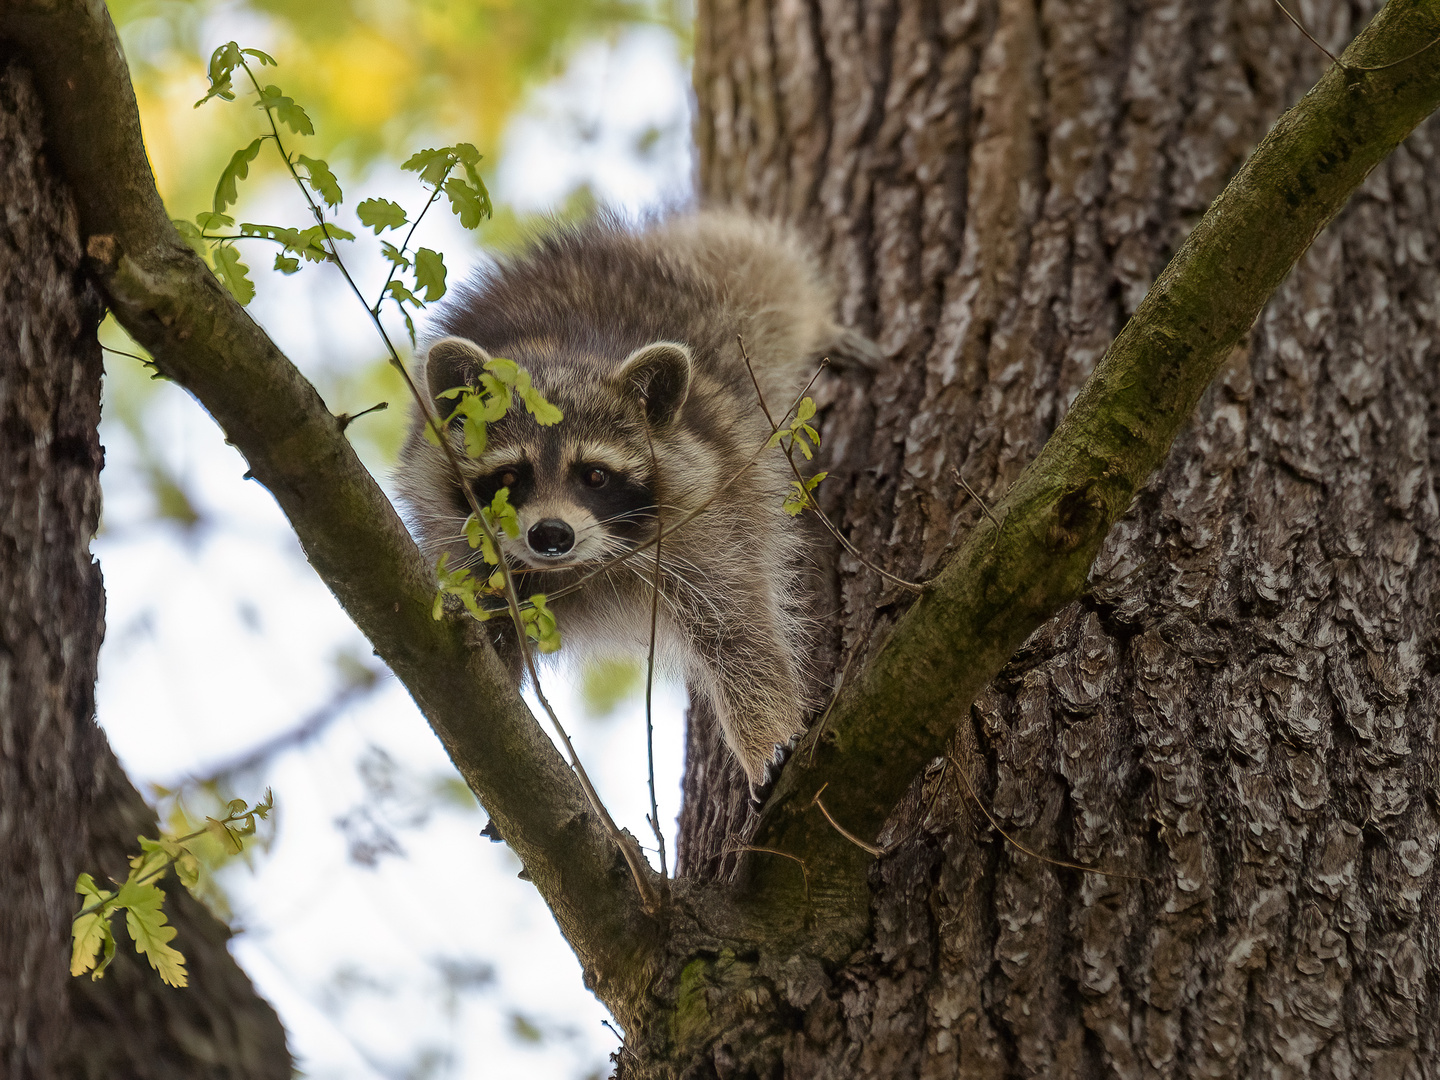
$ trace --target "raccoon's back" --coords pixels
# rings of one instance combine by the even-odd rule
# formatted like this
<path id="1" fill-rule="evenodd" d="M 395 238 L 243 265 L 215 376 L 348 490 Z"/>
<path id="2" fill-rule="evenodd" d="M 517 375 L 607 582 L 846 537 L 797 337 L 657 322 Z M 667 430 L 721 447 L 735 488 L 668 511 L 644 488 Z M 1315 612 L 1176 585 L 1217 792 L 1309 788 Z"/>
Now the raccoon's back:
<path id="1" fill-rule="evenodd" d="M 831 316 L 835 298 L 813 257 L 789 229 L 736 214 L 710 212 L 633 228 L 608 215 L 545 235 L 525 254 L 496 264 L 459 289 L 437 320 L 439 332 L 465 337 L 496 353 L 526 340 L 546 339 L 573 353 L 622 359 L 633 349 L 657 340 L 677 340 L 689 345 L 708 368 L 739 363 L 736 335 L 742 337 L 757 368 L 803 367 L 833 343 L 840 330 Z"/>

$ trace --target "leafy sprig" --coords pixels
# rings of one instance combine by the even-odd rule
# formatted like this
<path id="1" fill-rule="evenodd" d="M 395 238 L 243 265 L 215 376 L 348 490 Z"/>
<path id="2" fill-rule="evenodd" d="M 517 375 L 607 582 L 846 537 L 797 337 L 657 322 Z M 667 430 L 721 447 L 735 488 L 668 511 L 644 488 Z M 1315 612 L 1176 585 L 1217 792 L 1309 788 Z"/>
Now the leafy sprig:
<path id="1" fill-rule="evenodd" d="M 200 862 L 186 845 L 207 835 L 220 839 L 237 854 L 243 851 L 246 839 L 254 835 L 258 820 L 266 819 L 273 808 L 273 794 L 267 789 L 264 800 L 251 806 L 241 799 L 230 801 L 225 818 L 208 818 L 205 827 L 181 836 L 139 837 L 140 853 L 130 858 L 127 879 L 114 890 L 102 889 L 88 872 L 78 875 L 75 892 L 88 899 L 73 921 L 71 973 L 74 977 L 91 971 L 93 980 L 100 978 L 115 956 L 117 946 L 110 920 L 124 910 L 127 929 L 138 953 L 145 955 L 164 983 L 176 987 L 187 986 L 184 955 L 170 944 L 178 931 L 168 923 L 163 907 L 165 893 L 156 883 L 172 867 L 181 883 L 193 891 L 199 883 Z"/>
<path id="2" fill-rule="evenodd" d="M 235 76 L 242 71 L 252 85 L 256 106 L 265 113 L 271 129 L 234 153 L 217 182 L 211 208 L 190 221 L 176 220 L 175 226 L 198 254 L 208 259 L 220 280 L 241 304 L 248 304 L 256 293 L 249 269 L 234 246 L 237 241 L 259 239 L 280 245 L 273 268 L 284 274 L 295 274 L 305 262 L 334 262 L 343 269 L 336 241 L 354 241 L 354 234 L 334 224 L 326 215 L 344 205 L 344 191 L 326 160 L 286 149 L 281 128 L 299 136 L 314 135 L 314 125 L 304 108 L 274 84 L 261 84 L 250 65 L 279 66 L 272 56 L 231 41 L 213 51 L 208 71 L 210 88 L 196 108 L 216 98 L 232 102 L 236 97 Z M 464 228 L 473 229 L 494 213 L 491 198 L 477 168 L 482 156 L 471 143 L 417 151 L 401 167 L 416 173 L 432 193 L 412 222 L 402 205 L 382 197 L 363 200 L 355 209 L 360 222 L 377 234 L 411 225 L 401 245 L 382 241 L 382 250 L 392 267 L 369 309 L 376 321 L 386 300 L 394 303 L 415 343 L 414 312 L 442 298 L 447 293 L 447 271 L 442 254 L 424 246 L 411 253 L 410 243 L 419 224 L 431 206 L 444 195 Z M 238 201 L 240 182 L 247 179 L 266 142 L 271 142 L 303 194 L 316 224 L 305 229 L 271 224 L 244 223 L 237 232 L 222 232 L 236 224 L 226 211 Z"/>

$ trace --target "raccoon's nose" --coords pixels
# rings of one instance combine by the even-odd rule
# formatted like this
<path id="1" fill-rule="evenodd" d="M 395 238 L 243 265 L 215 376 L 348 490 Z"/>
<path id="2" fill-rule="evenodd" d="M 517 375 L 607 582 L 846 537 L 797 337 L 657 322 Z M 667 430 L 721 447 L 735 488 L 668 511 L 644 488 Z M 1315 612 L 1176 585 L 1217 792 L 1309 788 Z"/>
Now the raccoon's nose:
<path id="1" fill-rule="evenodd" d="M 544 556 L 553 557 L 564 555 L 573 548 L 575 537 L 572 528 L 561 519 L 544 519 L 532 526 L 527 535 L 529 546 L 536 553 Z"/>

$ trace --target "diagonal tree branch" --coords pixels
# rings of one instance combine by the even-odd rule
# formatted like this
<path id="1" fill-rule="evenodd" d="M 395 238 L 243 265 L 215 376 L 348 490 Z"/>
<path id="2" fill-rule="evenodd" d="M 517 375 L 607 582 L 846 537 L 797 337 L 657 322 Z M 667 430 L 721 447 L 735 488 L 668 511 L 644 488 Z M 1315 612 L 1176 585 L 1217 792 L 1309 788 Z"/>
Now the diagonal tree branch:
<path id="1" fill-rule="evenodd" d="M 321 397 L 223 288 L 172 227 L 156 190 L 144 150 L 136 105 L 120 44 L 102 0 L 8 0 L 0 17 L 0 45 L 31 67 L 46 107 L 47 144 L 76 198 L 90 266 L 120 324 L 150 351 L 160 371 L 195 394 L 245 456 L 255 477 L 272 492 L 295 529 L 311 564 L 414 697 L 459 769 L 529 873 L 586 968 L 588 979 L 625 1022 L 625 1003 L 641 999 L 657 926 L 643 911 L 620 852 L 596 821 L 574 776 L 546 737 L 488 644 L 468 620 L 433 621 L 434 578 L 391 505 L 359 461 Z"/>
<path id="2" fill-rule="evenodd" d="M 791 758 L 765 810 L 753 844 L 801 856 L 810 870 L 809 888 L 858 921 L 867 917 L 869 856 L 841 836 L 812 804 L 823 787 L 828 807 L 842 826 L 866 840 L 874 837 L 919 770 L 944 750 L 973 701 L 1030 633 L 1080 594 L 1101 542 L 1163 459 L 1211 380 L 1295 263 L 1369 173 L 1440 103 L 1440 64 L 1422 54 L 1396 66 L 1376 69 L 1440 36 L 1440 6 L 1430 0 L 1391 0 L 1344 53 L 1346 62 L 1369 73 L 1333 66 L 1298 104 L 1282 116 L 1176 254 L 1110 349 L 1043 450 L 896 627 L 872 664 L 842 695 L 823 734 L 816 731 Z M 751 900 L 772 911 L 781 895 L 799 901 L 792 868 L 752 855 L 747 860 Z"/>

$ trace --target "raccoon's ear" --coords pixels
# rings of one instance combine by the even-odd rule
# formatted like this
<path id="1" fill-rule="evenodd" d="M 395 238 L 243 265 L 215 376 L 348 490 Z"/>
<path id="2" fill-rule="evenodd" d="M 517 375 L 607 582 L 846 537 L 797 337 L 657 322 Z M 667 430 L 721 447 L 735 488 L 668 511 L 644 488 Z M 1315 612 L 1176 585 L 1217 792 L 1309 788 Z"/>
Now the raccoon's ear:
<path id="1" fill-rule="evenodd" d="M 683 344 L 667 341 L 658 341 L 642 347 L 631 354 L 622 365 L 614 380 L 622 393 L 640 399 L 652 427 L 664 428 L 676 417 L 688 394 L 692 363 L 690 350 Z"/>
<path id="2" fill-rule="evenodd" d="M 452 387 L 476 385 L 484 365 L 492 359 L 489 353 L 471 340 L 455 336 L 448 336 L 433 343 L 428 350 L 425 363 L 426 383 L 432 399 Z"/>

